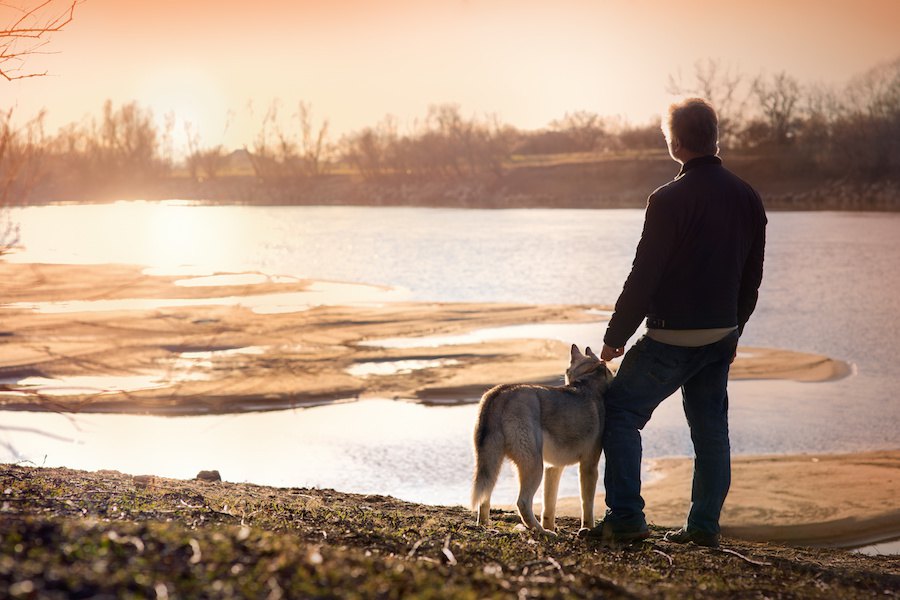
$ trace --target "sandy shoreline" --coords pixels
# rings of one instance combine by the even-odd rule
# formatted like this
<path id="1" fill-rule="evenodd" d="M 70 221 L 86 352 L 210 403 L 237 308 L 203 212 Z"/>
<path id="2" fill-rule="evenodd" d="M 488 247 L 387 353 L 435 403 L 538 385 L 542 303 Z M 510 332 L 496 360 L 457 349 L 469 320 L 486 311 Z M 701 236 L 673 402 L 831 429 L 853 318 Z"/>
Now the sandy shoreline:
<path id="1" fill-rule="evenodd" d="M 533 324 L 603 326 L 609 307 L 595 306 L 407 302 L 391 296 L 389 290 L 340 283 L 331 296 L 328 286 L 311 281 L 242 274 L 209 278 L 151 275 L 132 265 L 0 264 L 0 383 L 0 410 L 177 414 L 202 414 L 268 410 L 372 397 L 409 399 L 425 403 L 475 402 L 488 387 L 505 382 L 561 383 L 570 343 L 555 339 L 472 336 L 475 331 Z M 900 451 L 833 456 L 736 457 L 734 483 L 722 520 L 727 534 L 749 539 L 835 545 L 857 545 L 900 536 Z M 785 350 L 741 347 L 732 369 L 732 379 L 787 379 L 797 381 L 826 381 L 849 375 L 851 366 L 828 357 Z M 687 459 L 663 459 L 654 466 L 664 476 L 646 487 L 649 519 L 659 525 L 679 525 L 687 507 L 691 465 Z M 578 515 L 577 501 L 564 499 L 560 507 L 565 514 Z"/>
<path id="2" fill-rule="evenodd" d="M 808 546 L 857 547 L 900 538 L 900 449 L 847 454 L 822 454 L 737 456 L 732 459 L 732 486 L 722 514 L 723 535 L 748 540 Z M 690 503 L 692 460 L 687 458 L 666 458 L 652 461 L 653 469 L 661 477 L 645 485 L 642 492 L 646 502 L 645 510 L 649 522 L 666 527 L 678 527 L 682 525 Z M 563 498 L 558 506 L 562 515 L 580 516 L 579 499 Z M 596 498 L 595 510 L 602 513 L 605 507 L 602 491 Z"/>

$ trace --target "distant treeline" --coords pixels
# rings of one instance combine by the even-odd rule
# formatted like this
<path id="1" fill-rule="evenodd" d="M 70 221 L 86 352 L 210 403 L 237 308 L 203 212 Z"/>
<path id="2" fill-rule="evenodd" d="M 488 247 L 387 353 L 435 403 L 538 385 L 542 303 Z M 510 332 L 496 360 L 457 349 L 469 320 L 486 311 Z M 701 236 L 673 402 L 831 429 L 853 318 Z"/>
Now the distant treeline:
<path id="1" fill-rule="evenodd" d="M 189 128 L 185 148 L 173 148 L 173 121 L 160 128 L 151 111 L 134 102 L 119 106 L 106 102 L 99 116 L 47 134 L 42 112 L 23 125 L 16 125 L 12 109 L 0 115 L 0 206 L 53 201 L 90 201 L 134 197 L 180 197 L 227 201 L 315 203 L 316 193 L 331 194 L 330 201 L 352 203 L 382 202 L 419 203 L 403 195 L 440 187 L 441 204 L 454 204 L 448 189 L 464 190 L 459 205 L 478 206 L 480 192 L 488 205 L 509 204 L 582 205 L 564 193 L 579 195 L 578 185 L 597 185 L 599 176 L 579 177 L 560 194 L 542 194 L 521 188 L 522 180 L 536 183 L 535 168 L 551 178 L 560 165 L 608 163 L 590 172 L 616 178 L 615 164 L 627 170 L 628 160 L 656 156 L 665 148 L 658 122 L 639 125 L 585 111 L 569 113 L 538 131 L 521 131 L 492 117 L 466 116 L 456 104 L 433 105 L 424 118 L 403 131 L 393 118 L 334 140 L 326 122 L 313 123 L 310 105 L 302 103 L 289 121 L 279 118 L 278 104 L 273 104 L 254 140 L 238 150 L 207 143 Z M 690 77 L 670 76 L 669 91 L 675 94 L 709 97 L 719 111 L 722 154 L 729 157 L 761 157 L 770 170 L 753 174 L 757 177 L 828 183 L 820 189 L 881 186 L 893 191 L 900 176 L 900 59 L 870 69 L 841 88 L 804 84 L 785 72 L 748 77 L 711 60 L 696 64 Z M 782 197 L 804 196 L 797 208 L 816 208 L 813 190 L 794 189 L 782 193 Z M 870 208 L 898 208 L 898 199 L 881 199 Z M 866 201 L 854 200 L 850 208 L 867 208 Z M 591 190 L 582 190 L 580 198 L 596 198 Z M 497 200 L 505 192 L 512 200 Z"/>

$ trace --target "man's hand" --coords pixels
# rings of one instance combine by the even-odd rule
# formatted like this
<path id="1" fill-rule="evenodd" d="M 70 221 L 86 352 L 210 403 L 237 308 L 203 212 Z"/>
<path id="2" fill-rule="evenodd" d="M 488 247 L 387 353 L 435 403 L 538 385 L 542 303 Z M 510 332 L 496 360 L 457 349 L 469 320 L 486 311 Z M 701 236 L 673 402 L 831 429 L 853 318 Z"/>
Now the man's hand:
<path id="1" fill-rule="evenodd" d="M 614 348 L 604 343 L 600 356 L 601 360 L 605 361 L 609 361 L 619 357 L 624 354 L 624 348 Z"/>

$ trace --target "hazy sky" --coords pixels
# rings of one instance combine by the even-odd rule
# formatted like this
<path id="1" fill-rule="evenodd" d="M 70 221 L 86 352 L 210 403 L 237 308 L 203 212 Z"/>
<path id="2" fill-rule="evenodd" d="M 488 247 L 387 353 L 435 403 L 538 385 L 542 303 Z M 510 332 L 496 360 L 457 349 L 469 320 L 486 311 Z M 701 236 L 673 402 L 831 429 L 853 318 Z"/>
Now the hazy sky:
<path id="1" fill-rule="evenodd" d="M 664 103 L 667 75 L 680 71 L 690 74 L 697 59 L 713 58 L 748 75 L 785 70 L 806 82 L 840 83 L 880 62 L 900 57 L 900 0 L 683 0 L 677 3 L 656 0 L 259 0 L 250 3 L 225 0 L 85 0 L 76 11 L 75 20 L 45 48 L 57 53 L 32 58 L 32 70 L 50 69 L 50 76 L 11 83 L 0 82 L 0 108 L 15 106 L 19 114 L 31 114 L 46 106 L 49 129 L 96 114 L 107 97 L 116 103 L 137 100 L 160 115 L 170 110 L 199 127 L 205 142 L 237 146 L 251 141 L 260 117 L 273 99 L 280 99 L 289 113 L 300 99 L 312 104 L 314 118 L 328 118 L 334 136 L 379 122 L 387 114 L 396 115 L 401 127 L 426 114 L 429 104 L 451 102 L 460 104 L 465 115 L 493 114 L 520 128 L 539 128 L 568 111 L 588 110 L 645 123 Z M 227 132 L 223 132 L 229 111 L 234 114 Z"/>

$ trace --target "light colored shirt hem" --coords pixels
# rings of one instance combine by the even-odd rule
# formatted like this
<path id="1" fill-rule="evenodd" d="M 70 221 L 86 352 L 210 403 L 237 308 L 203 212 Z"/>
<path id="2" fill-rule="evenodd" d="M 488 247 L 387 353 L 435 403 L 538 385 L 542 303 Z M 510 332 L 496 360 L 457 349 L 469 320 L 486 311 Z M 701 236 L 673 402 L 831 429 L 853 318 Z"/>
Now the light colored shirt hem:
<path id="1" fill-rule="evenodd" d="M 675 330 L 671 329 L 647 329 L 647 336 L 658 342 L 670 345 L 684 347 L 698 347 L 714 343 L 723 339 L 729 334 L 737 329 L 737 327 L 728 327 L 724 328 L 700 329 Z"/>

